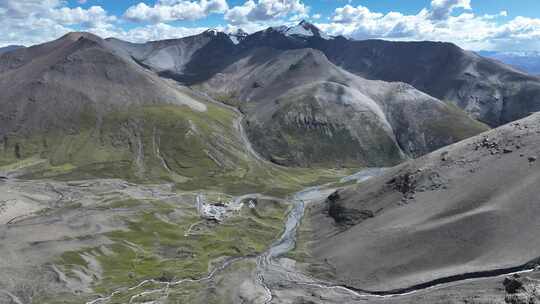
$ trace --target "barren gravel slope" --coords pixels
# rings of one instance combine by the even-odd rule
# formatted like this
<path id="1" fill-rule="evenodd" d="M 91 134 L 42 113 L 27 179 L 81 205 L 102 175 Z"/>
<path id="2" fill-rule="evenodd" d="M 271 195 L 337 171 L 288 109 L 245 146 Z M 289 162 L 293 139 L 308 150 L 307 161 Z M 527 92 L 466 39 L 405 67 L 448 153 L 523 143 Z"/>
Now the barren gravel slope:
<path id="1" fill-rule="evenodd" d="M 540 154 L 540 113 L 434 152 L 426 156 L 391 169 L 383 176 L 361 185 L 345 189 L 330 197 L 324 205 L 311 211 L 312 222 L 318 223 L 317 241 L 313 248 L 315 254 L 321 261 L 325 261 L 334 273 L 337 280 L 345 285 L 367 290 L 386 291 L 401 289 L 455 275 L 520 266 L 540 257 L 540 242 L 537 236 L 540 226 L 540 205 L 538 201 L 538 187 L 540 183 L 539 163 L 536 159 Z"/>

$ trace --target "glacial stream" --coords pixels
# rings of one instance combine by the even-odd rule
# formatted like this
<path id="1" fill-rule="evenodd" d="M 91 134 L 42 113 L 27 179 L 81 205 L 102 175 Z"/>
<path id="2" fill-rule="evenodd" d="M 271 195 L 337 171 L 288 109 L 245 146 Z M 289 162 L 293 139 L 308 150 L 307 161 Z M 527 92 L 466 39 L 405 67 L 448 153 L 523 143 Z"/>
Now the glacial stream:
<path id="1" fill-rule="evenodd" d="M 311 187 L 294 194 L 291 200 L 293 205 L 285 223 L 284 231 L 280 238 L 272 244 L 265 254 L 268 258 L 277 258 L 286 254 L 295 248 L 298 231 L 301 222 L 304 216 L 306 204 L 318 199 L 323 199 L 336 190 L 334 189 L 321 189 L 321 187 Z"/>
<path id="2" fill-rule="evenodd" d="M 268 281 L 278 282 L 283 280 L 295 284 L 309 286 L 317 288 L 330 289 L 347 294 L 353 297 L 357 297 L 357 293 L 344 287 L 327 285 L 328 284 L 321 283 L 294 269 L 287 268 L 280 264 L 279 259 L 295 249 L 297 240 L 298 232 L 303 218 L 305 214 L 305 208 L 311 203 L 323 200 L 336 190 L 327 184 L 324 185 L 307 188 L 293 195 L 289 200 L 293 204 L 285 222 L 284 230 L 280 237 L 271 245 L 267 251 L 260 255 L 257 259 L 257 283 L 266 290 L 266 295 L 265 304 L 272 302 L 273 298 L 272 290 Z M 367 169 L 347 177 L 347 181 L 357 180 L 357 182 L 362 182 L 373 177 L 381 175 L 384 171 L 383 169 Z"/>
<path id="3" fill-rule="evenodd" d="M 321 186 L 309 187 L 294 194 L 290 200 L 293 203 L 292 208 L 288 215 L 283 233 L 279 239 L 273 243 L 266 253 L 269 258 L 277 258 L 286 254 L 295 248 L 298 229 L 305 213 L 305 209 L 306 205 L 315 201 L 324 199 L 336 190 L 336 188 L 328 188 L 326 184 Z M 341 182 L 347 182 L 355 180 L 360 183 L 372 178 L 384 174 L 384 168 L 369 168 L 371 169 L 366 169 L 347 177 L 343 178 Z"/>

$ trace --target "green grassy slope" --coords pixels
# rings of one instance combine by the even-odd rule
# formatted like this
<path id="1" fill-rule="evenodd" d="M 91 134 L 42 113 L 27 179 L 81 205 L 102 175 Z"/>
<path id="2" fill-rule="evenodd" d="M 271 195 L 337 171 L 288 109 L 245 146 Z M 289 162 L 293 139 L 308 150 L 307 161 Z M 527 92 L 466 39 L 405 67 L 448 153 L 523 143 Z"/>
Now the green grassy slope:
<path id="1" fill-rule="evenodd" d="M 173 182 L 180 190 L 213 189 L 231 193 L 260 192 L 283 195 L 307 185 L 325 182 L 343 174 L 336 170 L 284 168 L 258 161 L 245 150 L 238 131 L 234 127 L 234 120 L 238 118 L 235 112 L 209 103 L 207 112 L 198 112 L 184 106 L 163 105 L 136 107 L 110 113 L 99 119 L 95 113 L 88 111 L 80 117 L 80 130 L 53 130 L 27 136 L 7 136 L 0 148 L 0 172 L 23 171 L 22 177 L 31 179 L 46 178 L 69 180 L 100 178 L 120 178 L 139 183 Z"/>

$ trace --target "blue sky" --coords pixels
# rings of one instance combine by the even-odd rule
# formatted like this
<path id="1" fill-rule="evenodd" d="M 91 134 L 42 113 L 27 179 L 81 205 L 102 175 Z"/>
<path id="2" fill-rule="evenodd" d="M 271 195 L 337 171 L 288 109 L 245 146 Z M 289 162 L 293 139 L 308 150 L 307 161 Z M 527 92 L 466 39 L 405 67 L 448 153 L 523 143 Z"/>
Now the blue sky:
<path id="1" fill-rule="evenodd" d="M 391 11 L 395 11 L 407 14 L 416 14 L 422 9 L 429 6 L 431 0 L 354 0 L 350 1 L 340 0 L 307 0 L 303 2 L 310 6 L 312 12 L 321 14 L 326 17 L 331 16 L 335 9 L 349 3 L 354 6 L 360 5 L 368 7 L 373 11 L 387 13 Z M 520 16 L 535 18 L 540 18 L 540 1 L 536 0 L 473 0 L 474 10 L 476 14 L 491 14 L 506 10 L 509 18 Z M 135 5 L 141 2 L 152 5 L 157 2 L 153 0 L 123 0 L 119 1 L 105 0 L 88 0 L 85 4 L 81 4 L 76 0 L 70 0 L 68 6 L 75 7 L 79 6 L 87 8 L 94 5 L 100 5 L 112 14 L 120 16 L 125 12 L 128 7 Z M 185 26 L 192 25 L 204 25 L 213 26 L 217 24 L 224 24 L 223 19 L 218 16 L 211 16 L 204 20 L 185 22 Z M 238 6 L 243 4 L 245 0 L 228 0 L 229 6 Z"/>
<path id="2" fill-rule="evenodd" d="M 330 35 L 343 35 L 353 39 L 426 40 L 448 41 L 470 50 L 540 50 L 540 0 L 332 0 L 34 0 L 1 0 L 0 5 L 0 26 L 4 29 L 0 34 L 0 46 L 10 44 L 32 44 L 47 41 L 73 30 L 89 31 L 104 37 L 114 36 L 118 38 L 136 42 L 151 40 L 173 38 L 196 34 L 209 27 L 225 31 L 233 31 L 239 28 L 252 32 L 271 26 L 295 23 L 302 19 L 308 19 Z"/>
<path id="3" fill-rule="evenodd" d="M 329 16 L 337 8 L 349 3 L 354 6 L 358 5 L 362 5 L 367 7 L 374 11 L 383 12 L 397 11 L 407 14 L 414 14 L 418 12 L 423 8 L 428 7 L 430 2 L 429 0 L 355 0 L 351 1 L 329 0 L 312 0 L 310 1 L 303 1 L 311 7 L 314 12 L 323 14 Z M 477 14 L 492 14 L 504 10 L 508 11 L 509 17 L 522 16 L 540 18 L 540 1 L 536 0 L 473 0 L 472 3 Z M 88 0 L 85 4 L 81 4 L 76 0 L 69 0 L 69 7 L 75 7 L 80 6 L 85 7 L 89 7 L 93 5 L 99 5 L 103 7 L 112 14 L 119 16 L 123 14 L 128 7 L 144 2 L 150 5 L 157 1 L 151 0 L 118 0 L 114 1 L 100 0 Z M 246 1 L 240 0 L 232 0 L 228 2 L 230 6 L 237 6 L 242 4 Z M 219 22 L 221 18 L 213 18 Z M 205 24 L 205 20 L 200 22 Z"/>

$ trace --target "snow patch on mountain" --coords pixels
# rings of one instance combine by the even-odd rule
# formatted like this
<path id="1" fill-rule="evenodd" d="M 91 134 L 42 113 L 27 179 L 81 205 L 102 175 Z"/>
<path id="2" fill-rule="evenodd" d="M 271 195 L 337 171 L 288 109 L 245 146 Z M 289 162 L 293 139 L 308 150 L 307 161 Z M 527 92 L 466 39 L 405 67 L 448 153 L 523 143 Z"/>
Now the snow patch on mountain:
<path id="1" fill-rule="evenodd" d="M 294 26 L 284 26 L 269 28 L 272 30 L 282 33 L 287 36 L 314 37 L 319 37 L 325 39 L 331 38 L 314 25 L 304 20 L 298 24 Z"/>
<path id="2" fill-rule="evenodd" d="M 238 29 L 236 32 L 230 33 L 228 35 L 230 39 L 233 43 L 237 45 L 238 44 L 245 39 L 248 35 L 249 34 L 241 29 Z"/>
<path id="3" fill-rule="evenodd" d="M 314 33 L 310 30 L 300 25 L 296 25 L 298 26 L 291 27 L 286 30 L 286 34 L 289 35 L 311 36 L 314 36 Z"/>

